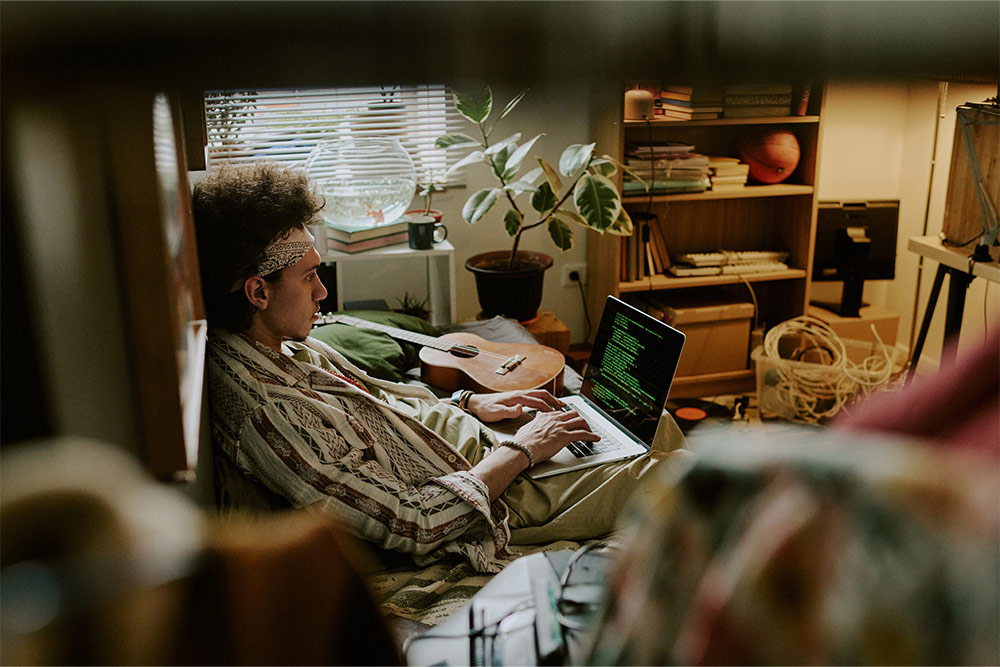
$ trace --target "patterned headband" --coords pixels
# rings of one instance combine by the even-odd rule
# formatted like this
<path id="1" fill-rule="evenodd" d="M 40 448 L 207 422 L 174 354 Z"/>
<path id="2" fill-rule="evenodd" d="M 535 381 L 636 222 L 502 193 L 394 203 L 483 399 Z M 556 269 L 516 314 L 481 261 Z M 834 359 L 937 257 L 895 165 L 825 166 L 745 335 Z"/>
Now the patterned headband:
<path id="1" fill-rule="evenodd" d="M 297 227 L 281 238 L 271 243 L 264 251 L 262 259 L 253 272 L 243 278 L 236 281 L 230 291 L 234 292 L 242 289 L 246 279 L 252 276 L 265 276 L 293 265 L 297 263 L 313 246 L 313 235 L 304 227 Z"/>

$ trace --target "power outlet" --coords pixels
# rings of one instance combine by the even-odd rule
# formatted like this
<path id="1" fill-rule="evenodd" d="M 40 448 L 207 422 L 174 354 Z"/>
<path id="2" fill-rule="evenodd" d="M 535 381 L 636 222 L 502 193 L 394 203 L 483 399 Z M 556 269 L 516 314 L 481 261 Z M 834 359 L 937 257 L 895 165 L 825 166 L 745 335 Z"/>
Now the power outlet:
<path id="1" fill-rule="evenodd" d="M 578 264 L 567 264 L 563 266 L 562 277 L 562 286 L 567 287 L 572 287 L 577 284 L 570 277 L 571 272 L 576 272 L 579 276 L 580 282 L 586 284 L 587 276 L 587 265 L 580 263 Z"/>

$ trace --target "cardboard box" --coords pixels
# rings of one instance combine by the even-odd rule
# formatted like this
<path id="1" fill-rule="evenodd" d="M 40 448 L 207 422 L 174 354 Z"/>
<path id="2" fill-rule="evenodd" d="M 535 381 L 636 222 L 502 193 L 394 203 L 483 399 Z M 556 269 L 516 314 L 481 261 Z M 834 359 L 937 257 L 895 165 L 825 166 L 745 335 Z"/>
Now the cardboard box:
<path id="1" fill-rule="evenodd" d="M 570 329 L 550 311 L 539 311 L 538 316 L 524 325 L 541 344 L 551 347 L 566 355 L 570 346 Z"/>
<path id="2" fill-rule="evenodd" d="M 870 329 L 873 324 L 883 344 L 891 347 L 896 344 L 899 316 L 884 309 L 876 306 L 867 306 L 860 308 L 859 317 L 843 317 L 829 310 L 811 304 L 806 313 L 824 322 L 838 335 L 842 338 L 860 341 L 874 341 L 875 337 Z"/>
<path id="3" fill-rule="evenodd" d="M 743 370 L 747 369 L 751 324 L 754 312 L 753 304 L 725 299 L 672 300 L 660 299 L 655 305 L 660 312 L 649 311 L 684 333 L 687 337 L 676 374 L 683 376 Z"/>

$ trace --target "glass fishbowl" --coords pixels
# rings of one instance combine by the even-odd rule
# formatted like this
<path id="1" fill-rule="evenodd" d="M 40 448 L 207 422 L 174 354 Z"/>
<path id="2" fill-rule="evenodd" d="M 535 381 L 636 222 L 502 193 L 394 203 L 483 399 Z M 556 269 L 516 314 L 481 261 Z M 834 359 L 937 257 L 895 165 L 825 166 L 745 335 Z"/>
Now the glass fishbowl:
<path id="1" fill-rule="evenodd" d="M 326 202 L 321 213 L 327 225 L 344 229 L 365 229 L 393 222 L 408 209 L 416 191 L 416 175 L 412 159 L 399 141 L 393 138 L 350 138 L 320 142 L 308 156 L 305 167 Z"/>

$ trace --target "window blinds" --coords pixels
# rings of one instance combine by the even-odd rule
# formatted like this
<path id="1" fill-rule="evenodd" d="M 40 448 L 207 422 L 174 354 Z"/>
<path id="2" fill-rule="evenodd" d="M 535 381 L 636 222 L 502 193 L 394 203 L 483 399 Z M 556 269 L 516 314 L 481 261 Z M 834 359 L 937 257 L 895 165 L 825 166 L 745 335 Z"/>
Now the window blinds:
<path id="1" fill-rule="evenodd" d="M 444 182 L 445 171 L 463 149 L 436 149 L 433 144 L 439 135 L 461 131 L 465 122 L 454 108 L 450 91 L 441 85 L 361 87 L 359 88 L 208 91 L 204 98 L 207 135 L 207 158 L 209 167 L 226 162 L 248 162 L 264 159 L 303 166 L 309 154 L 320 141 L 367 137 L 393 137 L 399 140 L 414 162 L 418 183 L 426 183 L 431 176 L 441 185 L 457 185 L 462 179 L 462 171 L 456 171 Z"/>

